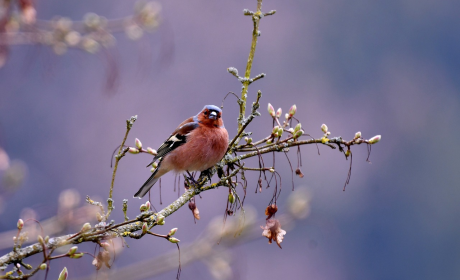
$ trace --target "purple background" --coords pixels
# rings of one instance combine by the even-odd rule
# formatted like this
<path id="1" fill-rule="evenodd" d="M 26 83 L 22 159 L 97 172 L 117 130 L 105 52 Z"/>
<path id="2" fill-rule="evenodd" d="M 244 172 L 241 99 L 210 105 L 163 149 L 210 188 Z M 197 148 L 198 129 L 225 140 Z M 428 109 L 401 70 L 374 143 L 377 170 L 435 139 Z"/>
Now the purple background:
<path id="1" fill-rule="evenodd" d="M 250 129 L 257 139 L 269 134 L 271 122 L 265 109 L 268 102 L 287 111 L 292 104 L 297 104 L 297 115 L 306 131 L 315 137 L 321 137 L 320 124 L 326 123 L 333 135 L 350 139 L 359 129 L 366 139 L 381 133 L 383 140 L 372 148 L 371 164 L 366 163 L 366 146 L 354 147 L 353 173 L 346 191 L 342 191 L 349 164 L 338 152 L 322 147 L 319 157 L 314 146 L 302 147 L 304 179 L 294 178 L 296 187 L 307 189 L 312 195 L 310 216 L 286 235 L 282 251 L 264 238 L 237 248 L 235 254 L 241 257 L 234 267 L 242 279 L 441 279 L 460 279 L 460 179 L 458 146 L 460 113 L 460 2 L 453 0 L 348 1 L 290 0 L 278 1 L 264 0 L 264 10 L 277 9 L 277 15 L 261 20 L 261 33 L 254 63 L 253 76 L 264 71 L 268 76 L 250 86 L 249 101 L 253 102 L 256 90 L 262 90 L 262 117 L 256 119 Z M 117 35 L 117 48 L 112 50 L 120 74 L 116 92 L 106 90 L 108 60 L 102 53 L 91 55 L 75 50 L 56 57 L 48 47 L 22 46 L 13 48 L 8 62 L 0 71 L 0 142 L 11 158 L 24 161 L 30 173 L 21 189 L 8 198 L 6 208 L 0 215 L 0 231 L 13 229 L 19 214 L 25 206 L 36 209 L 41 219 L 55 215 L 59 193 L 64 189 L 75 188 L 83 195 L 107 197 L 111 175 L 108 159 L 125 132 L 125 120 L 135 114 L 140 115 L 127 142 L 132 145 L 136 136 L 147 146 L 157 148 L 181 120 L 197 113 L 205 104 L 219 104 L 228 91 L 240 92 L 240 83 L 225 70 L 233 65 L 243 74 L 250 45 L 252 25 L 250 18 L 242 15 L 243 8 L 254 10 L 256 1 L 190 1 L 161 1 L 164 23 L 157 32 L 137 42 L 130 41 L 124 34 Z M 135 1 L 61 1 L 37 0 L 38 18 L 49 19 L 58 14 L 78 20 L 91 11 L 113 19 L 131 13 Z M 198 203 L 202 219 L 195 225 L 186 206 L 167 220 L 166 229 L 177 227 L 182 244 L 193 241 L 213 217 L 223 212 L 226 198 L 226 189 L 204 193 Z M 139 155 L 123 159 L 119 168 L 114 197 L 116 208 L 114 218 L 121 220 L 121 200 L 131 196 L 150 174 L 145 165 L 151 157 Z M 123 251 L 115 263 L 120 266 L 169 251 L 173 247 L 155 239 L 127 240 L 132 247 Z M 246 203 L 255 206 L 261 218 L 270 196 L 268 191 L 256 195 L 252 192 L 258 178 L 251 178 Z M 232 136 L 236 131 L 237 104 L 230 96 L 224 107 L 224 123 Z M 282 206 L 290 191 L 291 173 L 283 155 L 279 154 L 276 162 L 283 179 Z M 183 268 L 182 279 L 212 279 L 211 275 L 202 263 Z M 167 175 L 163 181 L 163 203 L 171 202 L 178 194 L 172 192 L 173 175 Z M 85 275 L 92 269 L 89 258 L 78 263 L 86 270 L 69 270 L 72 275 Z M 137 200 L 129 199 L 133 204 L 129 210 L 130 217 L 137 215 Z M 173 58 L 167 58 L 162 48 L 174 48 Z M 157 278 L 174 279 L 173 271 Z M 158 198 L 153 198 L 154 205 L 158 207 Z M 50 276 L 57 276 L 57 268 Z"/>

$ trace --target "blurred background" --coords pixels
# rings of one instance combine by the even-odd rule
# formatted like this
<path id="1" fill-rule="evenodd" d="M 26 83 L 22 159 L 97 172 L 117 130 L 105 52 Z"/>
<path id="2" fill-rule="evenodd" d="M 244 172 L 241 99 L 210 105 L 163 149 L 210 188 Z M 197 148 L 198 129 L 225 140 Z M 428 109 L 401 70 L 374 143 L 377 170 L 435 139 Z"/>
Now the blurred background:
<path id="1" fill-rule="evenodd" d="M 293 103 L 297 105 L 297 116 L 306 132 L 317 138 L 322 136 L 321 123 L 327 124 L 332 135 L 351 139 L 358 130 L 367 139 L 381 133 L 382 141 L 372 147 L 371 164 L 366 162 L 366 146 L 353 146 L 353 168 L 350 184 L 342 191 L 349 165 L 342 154 L 321 145 L 319 157 L 315 146 L 302 146 L 304 179 L 294 177 L 295 195 L 304 199 L 303 219 L 280 221 L 287 233 L 280 249 L 261 235 L 265 208 L 274 189 L 255 194 L 257 176 L 250 177 L 246 205 L 253 235 L 224 236 L 223 246 L 208 240 L 217 255 L 191 256 L 182 268 L 182 279 L 460 279 L 460 150 L 456 142 L 460 137 L 460 30 L 460 1 L 408 0 L 347 1 L 339 0 L 264 0 L 263 11 L 277 10 L 276 15 L 262 19 L 252 74 L 266 73 L 267 77 L 250 85 L 248 100 L 252 102 L 258 89 L 262 91 L 262 114 L 249 128 L 256 140 L 269 134 L 272 122 L 265 109 L 268 102 L 286 112 Z M 18 217 L 33 218 L 55 225 L 45 235 L 76 233 L 94 209 L 84 205 L 85 195 L 103 201 L 107 198 L 111 179 L 110 157 L 125 133 L 125 120 L 133 115 L 139 115 L 126 143 L 133 146 L 135 136 L 146 146 L 157 148 L 182 120 L 197 113 L 206 104 L 220 105 L 227 91 L 240 92 L 241 84 L 225 70 L 232 65 L 243 73 L 251 42 L 252 20 L 241 13 L 244 8 L 255 10 L 257 1 L 159 1 L 160 25 L 137 40 L 139 33 L 114 33 L 116 45 L 92 54 L 72 47 L 59 56 L 52 47 L 37 44 L 12 46 L 0 71 L 0 233 L 1 255 L 10 251 Z M 183 249 L 212 231 L 220 233 L 228 190 L 222 188 L 204 193 L 196 201 L 202 219 L 195 223 L 187 206 L 167 218 L 165 226 L 156 228 L 157 233 L 164 234 L 178 226 L 177 236 Z M 112 270 L 101 269 L 99 277 L 119 272 L 150 259 L 156 263 L 169 253 L 171 270 L 152 276 L 140 273 L 154 269 L 148 263 L 133 274 L 142 279 L 175 279 L 177 264 L 177 248 L 168 242 L 147 236 L 141 240 L 126 240 L 130 248 L 119 248 Z M 41 0 L 34 3 L 38 19 L 49 20 L 58 15 L 80 21 L 89 11 L 115 20 L 133 14 L 134 1 L 104 0 L 70 2 Z M 119 222 L 123 219 L 122 199 L 129 198 L 128 216 L 135 217 L 142 201 L 130 198 L 151 173 L 145 166 L 152 157 L 141 155 L 127 155 L 120 163 L 114 190 L 115 209 L 112 218 Z M 84 277 L 95 273 L 89 256 L 78 260 L 57 261 L 51 265 L 50 279 L 55 279 L 65 264 L 71 277 Z M 290 214 L 291 172 L 284 154 L 277 154 L 277 169 L 283 178 L 279 215 Z M 231 136 L 235 135 L 238 106 L 230 95 L 224 103 L 224 122 Z M 162 180 L 163 207 L 177 198 L 172 173 Z M 161 209 L 158 185 L 152 191 L 152 204 Z M 89 244 L 80 248 L 93 253 L 95 245 Z M 239 217 L 228 217 L 227 229 Z M 29 232 L 30 240 L 35 242 L 37 233 Z M 296 162 L 295 151 L 291 151 L 290 160 Z M 257 161 L 248 161 L 247 166 L 256 166 Z"/>

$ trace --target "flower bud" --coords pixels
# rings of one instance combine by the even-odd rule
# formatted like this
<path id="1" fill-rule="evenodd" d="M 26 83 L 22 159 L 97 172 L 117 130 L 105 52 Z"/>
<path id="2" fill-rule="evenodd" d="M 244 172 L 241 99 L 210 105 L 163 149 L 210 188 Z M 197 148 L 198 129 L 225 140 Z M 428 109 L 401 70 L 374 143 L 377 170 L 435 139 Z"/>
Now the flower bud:
<path id="1" fill-rule="evenodd" d="M 275 117 L 275 115 L 276 117 L 274 108 L 269 102 L 268 104 L 268 108 L 267 108 L 270 115 L 270 116 Z"/>
<path id="2" fill-rule="evenodd" d="M 287 121 L 290 117 L 288 113 L 285 114 L 285 118 Z"/>
<path id="3" fill-rule="evenodd" d="M 149 210 L 151 206 L 150 201 L 147 201 L 145 204 L 145 205 L 147 208 Z"/>
<path id="4" fill-rule="evenodd" d="M 279 118 L 280 118 L 282 114 L 282 110 L 280 107 L 276 112 L 276 117 Z"/>
<path id="5" fill-rule="evenodd" d="M 91 225 L 90 223 L 86 223 L 82 226 L 81 231 L 82 232 L 86 232 L 90 230 L 91 229 Z"/>
<path id="6" fill-rule="evenodd" d="M 278 137 L 281 137 L 282 135 L 284 130 L 282 129 L 284 128 L 279 128 L 277 133 Z"/>
<path id="7" fill-rule="evenodd" d="M 133 147 L 129 147 L 129 152 L 133 154 L 138 154 L 139 152 L 139 150 Z"/>
<path id="8" fill-rule="evenodd" d="M 345 155 L 347 158 L 351 155 L 351 151 L 349 150 L 348 149 L 345 153 Z"/>
<path id="9" fill-rule="evenodd" d="M 38 235 L 37 239 L 39 243 L 43 246 L 45 244 L 44 241 L 43 237 L 40 235 Z"/>
<path id="10" fill-rule="evenodd" d="M 228 200 L 230 203 L 234 203 L 235 199 L 235 197 L 233 193 L 234 192 L 231 192 L 228 197 Z"/>
<path id="11" fill-rule="evenodd" d="M 143 203 L 140 207 L 140 211 L 143 212 L 147 211 L 149 208 L 144 204 Z"/>
<path id="12" fill-rule="evenodd" d="M 168 234 L 168 236 L 172 236 L 176 233 L 178 229 L 176 228 L 174 228 L 170 230 Z"/>
<path id="13" fill-rule="evenodd" d="M 70 248 L 67 254 L 67 255 L 71 256 L 76 253 L 76 252 L 78 248 L 77 246 L 74 246 Z"/>
<path id="14" fill-rule="evenodd" d="M 46 236 L 44 239 L 45 243 L 48 243 L 49 241 L 49 236 Z"/>
<path id="15" fill-rule="evenodd" d="M 247 143 L 250 144 L 252 143 L 253 139 L 252 138 L 248 138 Z"/>
<path id="16" fill-rule="evenodd" d="M 227 67 L 227 71 L 232 74 L 236 76 L 238 76 L 238 71 L 237 69 L 233 67 L 229 67 L 228 69 Z"/>
<path id="17" fill-rule="evenodd" d="M 70 258 L 77 259 L 81 258 L 82 256 L 83 258 L 84 253 L 76 253 L 72 255 L 71 254 Z"/>
<path id="18" fill-rule="evenodd" d="M 274 174 L 275 170 L 274 168 L 270 168 L 269 170 L 272 174 L 273 172 Z"/>
<path id="19" fill-rule="evenodd" d="M 41 269 L 39 270 L 45 270 L 47 268 L 47 264 L 46 263 L 42 263 L 39 268 Z"/>
<path id="20" fill-rule="evenodd" d="M 22 219 L 19 219 L 17 223 L 17 227 L 20 231 L 23 227 L 24 225 L 24 223 Z"/>
<path id="21" fill-rule="evenodd" d="M 271 144 L 272 142 L 271 138 L 270 140 L 269 138 L 266 142 L 267 144 Z"/>
<path id="22" fill-rule="evenodd" d="M 299 123 L 295 126 L 294 131 L 296 132 L 300 130 L 301 128 L 301 123 Z"/>
<path id="23" fill-rule="evenodd" d="M 159 225 L 164 225 L 165 223 L 165 218 L 164 216 L 160 214 L 160 215 L 157 216 L 156 223 Z"/>
<path id="24" fill-rule="evenodd" d="M 147 150 L 148 153 L 155 156 L 157 155 L 157 151 L 154 149 L 150 147 L 148 147 Z"/>
<path id="25" fill-rule="evenodd" d="M 369 144 L 374 144 L 380 141 L 381 139 L 381 135 L 377 135 L 375 136 L 370 139 L 369 139 L 368 143 L 369 141 Z"/>
<path id="26" fill-rule="evenodd" d="M 176 238 L 172 237 L 171 236 L 168 240 L 172 243 L 176 243 L 180 242 L 180 240 Z"/>
<path id="27" fill-rule="evenodd" d="M 68 272 L 66 267 L 64 267 L 64 268 L 61 272 L 59 276 L 58 280 L 66 280 L 68 276 Z"/>
<path id="28" fill-rule="evenodd" d="M 359 131 L 355 134 L 354 139 L 358 139 L 361 138 L 361 132 Z"/>
<path id="29" fill-rule="evenodd" d="M 324 131 L 322 132 L 326 134 L 328 132 L 328 128 L 326 124 L 322 124 L 321 126 L 321 130 Z"/>
<path id="30" fill-rule="evenodd" d="M 293 129 L 292 127 L 287 130 L 292 134 L 294 134 L 295 133 L 294 128 Z"/>
<path id="31" fill-rule="evenodd" d="M 275 135 L 278 133 L 279 126 L 275 126 L 272 131 L 272 134 Z"/>
<path id="32" fill-rule="evenodd" d="M 142 234 L 146 234 L 148 230 L 148 226 L 146 222 L 144 222 L 142 226 Z"/>
<path id="33" fill-rule="evenodd" d="M 138 149 L 142 149 L 142 145 L 141 141 L 137 138 L 135 138 L 135 145 Z"/>
<path id="34" fill-rule="evenodd" d="M 289 111 L 289 118 L 290 118 L 295 115 L 297 109 L 295 104 L 292 106 L 291 107 Z"/>
<path id="35" fill-rule="evenodd" d="M 296 139 L 302 136 L 304 132 L 303 130 L 300 130 L 296 132 L 294 136 L 295 140 Z"/>

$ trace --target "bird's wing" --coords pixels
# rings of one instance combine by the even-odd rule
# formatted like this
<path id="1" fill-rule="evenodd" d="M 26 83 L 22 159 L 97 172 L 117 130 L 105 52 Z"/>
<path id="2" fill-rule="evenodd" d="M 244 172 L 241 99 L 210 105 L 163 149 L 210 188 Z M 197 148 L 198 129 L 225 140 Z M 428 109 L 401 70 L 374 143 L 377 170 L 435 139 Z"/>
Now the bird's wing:
<path id="1" fill-rule="evenodd" d="M 164 156 L 185 143 L 186 143 L 187 139 L 187 135 L 192 131 L 198 127 L 198 123 L 192 120 L 194 118 L 190 118 L 182 123 L 161 146 L 157 149 L 157 154 L 152 161 L 147 167 L 149 166 L 158 159 Z M 191 122 L 186 122 L 189 121 Z"/>

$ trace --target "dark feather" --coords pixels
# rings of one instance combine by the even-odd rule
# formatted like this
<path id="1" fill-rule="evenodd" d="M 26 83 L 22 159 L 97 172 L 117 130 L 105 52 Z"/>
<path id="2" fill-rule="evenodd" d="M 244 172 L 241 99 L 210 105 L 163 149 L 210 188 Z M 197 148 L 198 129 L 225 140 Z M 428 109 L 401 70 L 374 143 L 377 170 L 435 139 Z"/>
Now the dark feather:
<path id="1" fill-rule="evenodd" d="M 187 135 L 196 128 L 199 126 L 196 122 L 190 122 L 181 126 L 175 130 L 173 134 L 158 148 L 157 153 L 157 154 L 152 161 L 152 162 L 147 165 L 147 167 L 151 165 L 158 159 L 164 156 L 180 146 L 186 143 L 187 139 Z"/>
<path id="2" fill-rule="evenodd" d="M 157 181 L 160 178 L 155 178 L 155 176 L 157 173 L 161 165 L 161 160 L 157 167 L 153 173 L 149 178 L 143 185 L 135 194 L 134 197 L 136 197 L 141 198 L 145 196 L 152 187 Z"/>

